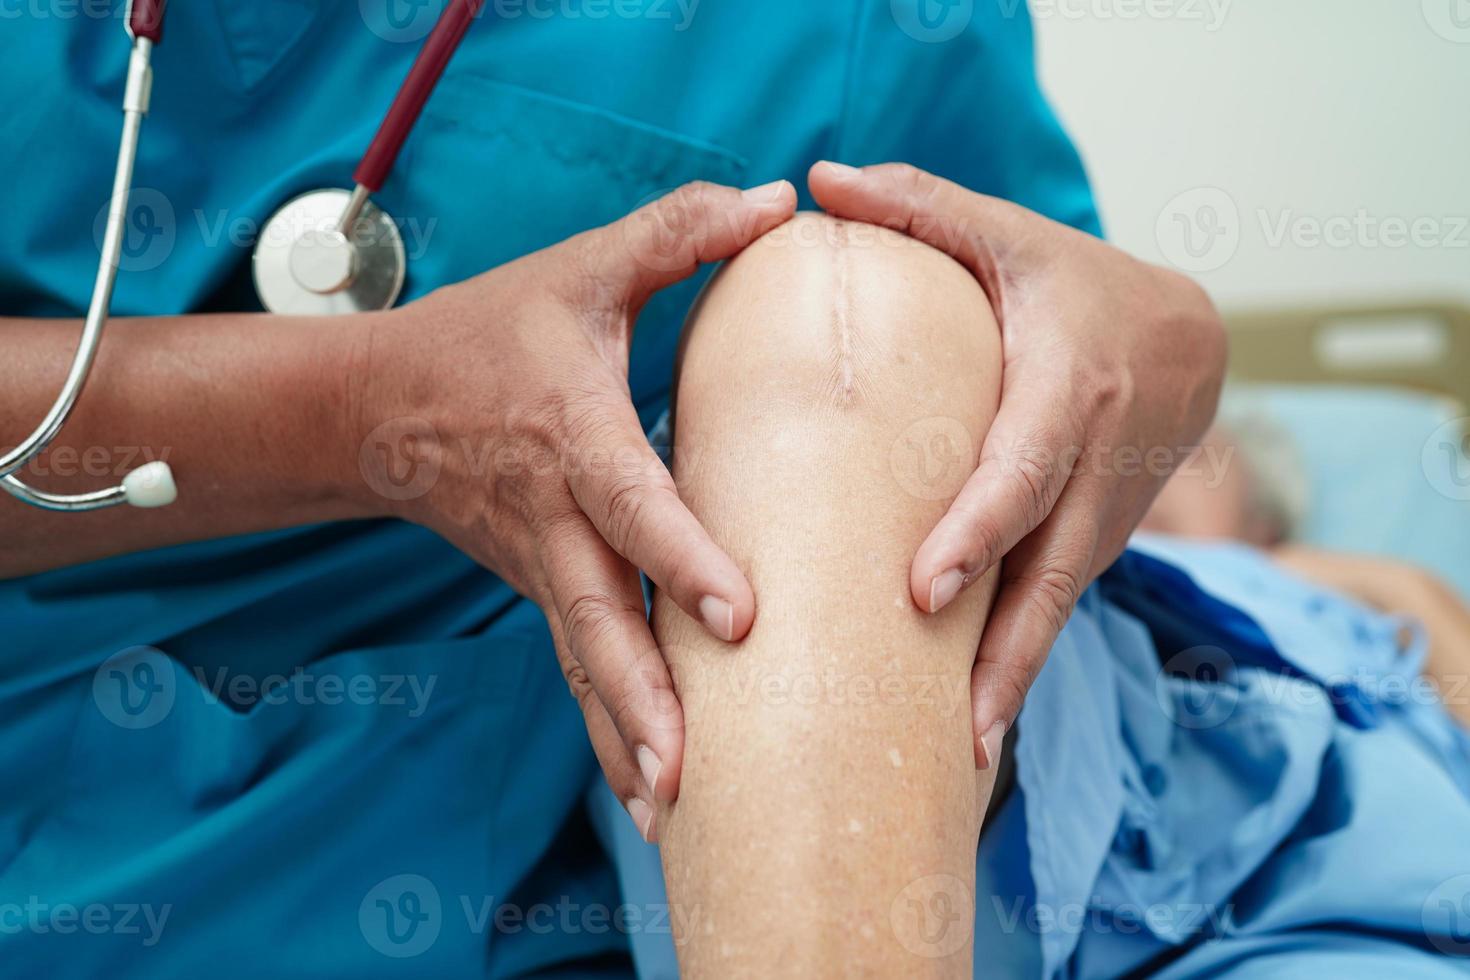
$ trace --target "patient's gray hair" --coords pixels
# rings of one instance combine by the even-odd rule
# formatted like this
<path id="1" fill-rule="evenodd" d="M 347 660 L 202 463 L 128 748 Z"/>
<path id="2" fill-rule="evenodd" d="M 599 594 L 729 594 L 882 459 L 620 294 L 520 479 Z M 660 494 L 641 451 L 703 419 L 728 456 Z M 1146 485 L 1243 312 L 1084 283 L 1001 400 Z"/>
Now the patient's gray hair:
<path id="1" fill-rule="evenodd" d="M 1216 423 L 1227 431 L 1251 474 L 1251 506 L 1257 515 L 1278 532 L 1282 541 L 1292 540 L 1302 532 L 1309 510 L 1312 490 L 1309 472 L 1301 448 L 1290 431 L 1270 413 L 1259 390 L 1248 385 L 1230 384 L 1223 395 Z"/>

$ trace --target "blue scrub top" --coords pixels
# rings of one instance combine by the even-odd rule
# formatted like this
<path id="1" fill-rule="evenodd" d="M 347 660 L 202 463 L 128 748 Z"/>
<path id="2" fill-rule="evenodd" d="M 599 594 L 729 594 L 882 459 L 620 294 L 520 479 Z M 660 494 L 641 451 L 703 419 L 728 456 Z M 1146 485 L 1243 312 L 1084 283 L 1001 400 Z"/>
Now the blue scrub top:
<path id="1" fill-rule="evenodd" d="M 610 976 L 668 971 L 668 913 L 646 882 L 650 850 L 630 849 L 625 819 L 611 819 L 595 764 L 538 611 L 430 532 L 389 521 L 295 529 L 132 555 L 0 584 L 0 965 L 11 976 Z M 410 257 L 407 301 L 614 218 L 694 178 L 750 186 L 783 176 L 796 182 L 822 156 L 859 164 L 901 159 L 1094 232 L 1098 224 L 1080 162 L 1036 88 L 1029 18 L 1017 4 L 888 0 L 806 3 L 750 0 L 491 0 L 427 107 L 379 201 L 399 222 Z M 258 309 L 249 282 L 249 245 L 270 212 L 297 192 L 345 184 L 440 6 L 388 0 L 173 3 L 159 50 L 114 311 L 119 316 Z M 118 0 L 0 7 L 0 78 L 9 92 L 0 170 L 9 180 L 6 235 L 0 236 L 0 314 L 79 317 L 89 295 L 115 148 L 127 47 Z M 1105 809 L 1045 837 L 1033 812 L 1048 796 L 1022 739 L 1020 791 L 999 822 L 1047 853 L 1072 845 L 1082 861 L 1057 894 L 1077 903 L 1119 823 L 1125 755 L 1103 756 L 1090 785 Z M 667 399 L 675 336 L 698 282 L 662 293 L 640 319 L 630 376 L 635 400 L 650 423 Z M 1040 972 L 1096 975 L 1159 953 L 1135 943 L 1116 956 L 1070 931 L 1032 942 L 1012 928 L 1001 946 Z M 1058 886 L 1039 863 L 982 862 L 982 874 L 1013 874 L 1017 896 Z M 1032 714 L 1078 679 L 1079 654 L 1055 658 L 1027 709 Z M 1084 746 L 1122 723 L 1104 701 Z"/>
<path id="2" fill-rule="evenodd" d="M 690 179 L 751 186 L 784 176 L 803 188 L 809 165 L 824 156 L 859 164 L 901 159 L 1093 231 L 1097 218 L 1080 162 L 1037 89 L 1025 6 L 867 0 L 821 4 L 756 0 L 491 0 L 454 58 L 377 201 L 399 222 L 409 256 L 406 302 L 613 219 Z M 114 313 L 119 317 L 258 308 L 250 280 L 250 243 L 274 209 L 297 193 L 346 184 L 441 5 L 400 0 L 174 3 L 156 57 L 152 111 L 145 123 Z M 152 644 L 185 664 L 265 675 L 346 653 L 423 658 L 456 643 L 504 651 L 507 630 L 523 632 L 538 650 L 494 657 L 498 667 L 542 659 L 538 617 L 500 581 L 427 531 L 395 522 L 289 530 L 130 556 L 0 585 L 0 609 L 18 665 L 69 657 L 77 668 L 135 644 Z M 23 96 L 7 105 L 0 173 L 14 176 L 0 248 L 0 314 L 79 317 L 90 293 L 118 133 L 127 44 L 119 1 L 79 0 L 68 17 L 37 4 L 4 21 L 0 79 Z M 635 401 L 650 424 L 667 398 L 677 333 L 698 281 L 668 289 L 648 304 L 635 333 L 630 380 Z"/>

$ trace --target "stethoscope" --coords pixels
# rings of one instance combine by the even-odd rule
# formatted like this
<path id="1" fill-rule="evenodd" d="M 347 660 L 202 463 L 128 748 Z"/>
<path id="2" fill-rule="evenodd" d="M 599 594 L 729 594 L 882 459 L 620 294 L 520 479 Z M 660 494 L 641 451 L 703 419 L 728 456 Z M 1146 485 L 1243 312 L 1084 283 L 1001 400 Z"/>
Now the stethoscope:
<path id="1" fill-rule="evenodd" d="M 426 102 L 484 0 L 449 0 L 354 174 L 354 190 L 328 189 L 307 192 L 287 202 L 264 226 L 254 249 L 252 268 L 255 287 L 264 308 L 275 314 L 326 315 L 391 308 L 405 281 L 406 253 L 396 222 L 369 199 L 382 186 Z M 0 456 L 0 486 L 22 501 L 49 510 L 72 512 L 95 510 L 125 503 L 137 507 L 160 507 L 172 503 L 178 495 L 170 466 L 164 461 L 149 462 L 126 474 L 118 486 L 83 494 L 54 494 L 28 486 L 14 473 L 45 451 L 67 421 L 90 373 L 108 314 L 118 268 L 141 123 L 149 108 L 152 80 L 150 60 L 153 47 L 161 41 L 165 0 L 129 0 L 125 23 L 132 45 L 123 100 L 123 127 L 97 273 L 81 337 L 62 388 L 40 425 L 18 446 Z"/>

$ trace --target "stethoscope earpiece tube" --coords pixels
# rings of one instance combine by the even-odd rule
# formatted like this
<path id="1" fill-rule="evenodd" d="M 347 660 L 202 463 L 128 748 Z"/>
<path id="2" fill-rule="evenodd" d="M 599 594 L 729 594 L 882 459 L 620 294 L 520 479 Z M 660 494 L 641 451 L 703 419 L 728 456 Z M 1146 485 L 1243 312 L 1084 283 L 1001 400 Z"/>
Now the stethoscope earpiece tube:
<path id="1" fill-rule="evenodd" d="M 263 248 L 272 236 L 261 236 L 252 264 L 262 303 L 271 311 L 326 314 L 392 306 L 404 282 L 406 259 L 401 237 L 389 216 L 371 204 L 368 197 L 382 187 L 428 99 L 472 22 L 481 12 L 485 0 L 450 0 L 420 51 L 373 140 L 354 173 L 355 189 L 300 195 L 284 208 L 291 217 L 310 217 L 328 208 L 335 227 L 299 235 L 285 248 Z M 47 449 L 69 417 L 94 362 L 115 284 L 141 123 L 148 110 L 152 79 L 150 57 L 153 45 L 161 41 L 165 0 L 128 0 L 126 27 L 133 42 L 123 102 L 124 123 L 96 278 L 82 333 L 63 387 L 43 421 L 29 437 L 8 453 L 0 453 L 0 487 L 22 501 L 51 510 L 83 511 L 126 503 L 143 508 L 169 504 L 177 497 L 172 473 L 166 462 L 152 462 L 128 474 L 119 486 L 84 494 L 58 495 L 28 486 L 14 473 Z M 279 212 L 267 229 L 283 218 Z"/>
<path id="2" fill-rule="evenodd" d="M 119 264 L 128 201 L 142 120 L 148 110 L 151 88 L 150 56 L 154 42 L 161 37 L 163 0 L 135 0 L 129 5 L 128 31 L 133 37 L 123 104 L 123 126 L 97 274 L 79 342 L 63 386 L 44 419 L 31 435 L 8 453 L 0 454 L 0 487 L 25 503 L 51 510 L 66 511 L 94 510 L 125 503 L 151 507 L 171 503 L 176 495 L 172 473 L 166 463 L 151 463 L 128 474 L 121 484 L 108 489 L 82 494 L 56 494 L 34 489 L 13 474 L 45 451 L 61 430 L 72 411 L 91 370 L 107 318 Z"/>

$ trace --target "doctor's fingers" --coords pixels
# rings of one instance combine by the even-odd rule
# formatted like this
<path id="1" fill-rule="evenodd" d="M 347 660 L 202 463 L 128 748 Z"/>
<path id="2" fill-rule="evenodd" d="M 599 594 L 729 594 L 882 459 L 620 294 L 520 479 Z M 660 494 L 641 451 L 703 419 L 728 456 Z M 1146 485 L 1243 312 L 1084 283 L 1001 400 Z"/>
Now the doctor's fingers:
<path id="1" fill-rule="evenodd" d="M 613 223 L 584 235 L 584 264 L 593 282 L 614 290 L 628 308 L 637 311 L 655 292 L 692 276 L 702 264 L 725 260 L 794 215 L 797 203 L 796 189 L 789 181 L 781 180 L 747 190 L 701 182 L 685 185 Z"/>
<path id="2" fill-rule="evenodd" d="M 624 399 L 611 402 L 601 411 L 584 413 L 574 436 L 577 444 L 587 449 L 577 457 L 597 461 L 599 465 L 574 467 L 567 476 L 575 501 L 615 551 L 649 576 L 678 606 L 726 643 L 744 637 L 755 617 L 755 596 L 746 578 L 734 561 L 718 546 L 680 498 L 672 476 L 647 441 L 632 405 Z"/>
<path id="3" fill-rule="evenodd" d="M 580 514 L 544 540 L 544 561 L 551 601 L 548 617 L 563 639 L 558 652 L 568 685 L 582 707 L 610 782 L 624 800 L 636 786 L 625 779 L 629 773 L 638 772 L 645 787 L 641 794 L 648 800 L 671 801 L 677 797 L 684 736 L 684 718 L 665 662 L 651 632 L 638 572 L 618 555 Z M 608 717 L 608 726 L 597 722 L 599 710 Z"/>
<path id="4" fill-rule="evenodd" d="M 931 613 L 938 612 L 961 591 L 978 579 L 1049 516 L 1069 479 L 1087 431 L 1081 414 L 1055 395 L 1064 384 L 1006 384 L 994 421 L 982 444 L 978 467 L 916 553 L 911 566 L 911 589 L 915 604 Z"/>
<path id="5" fill-rule="evenodd" d="M 1099 540 L 1100 486 L 1088 486 L 1085 481 L 1072 481 L 1045 522 L 1010 553 L 1002 563 L 998 589 L 972 674 L 972 704 L 977 767 L 988 768 L 996 763 L 1004 733 L 1014 724 L 1027 694 L 1092 575 Z"/>
<path id="6" fill-rule="evenodd" d="M 856 168 L 821 160 L 809 171 L 809 187 L 817 203 L 834 216 L 870 223 L 897 230 L 947 253 L 973 272 L 995 305 L 999 302 L 992 238 L 1005 237 L 1004 250 L 1012 264 L 1026 242 L 1019 240 L 1007 221 L 1020 216 L 1021 209 L 1013 204 L 973 192 L 964 187 L 907 164 L 893 163 Z"/>
<path id="7" fill-rule="evenodd" d="M 628 756 L 621 737 L 609 714 L 589 685 L 583 685 L 582 693 L 576 695 L 590 742 L 610 789 L 624 806 L 640 835 L 648 842 L 656 841 L 656 811 L 653 798 L 642 775 Z M 565 673 L 573 660 L 563 629 L 553 610 L 547 617 L 558 659 Z"/>

